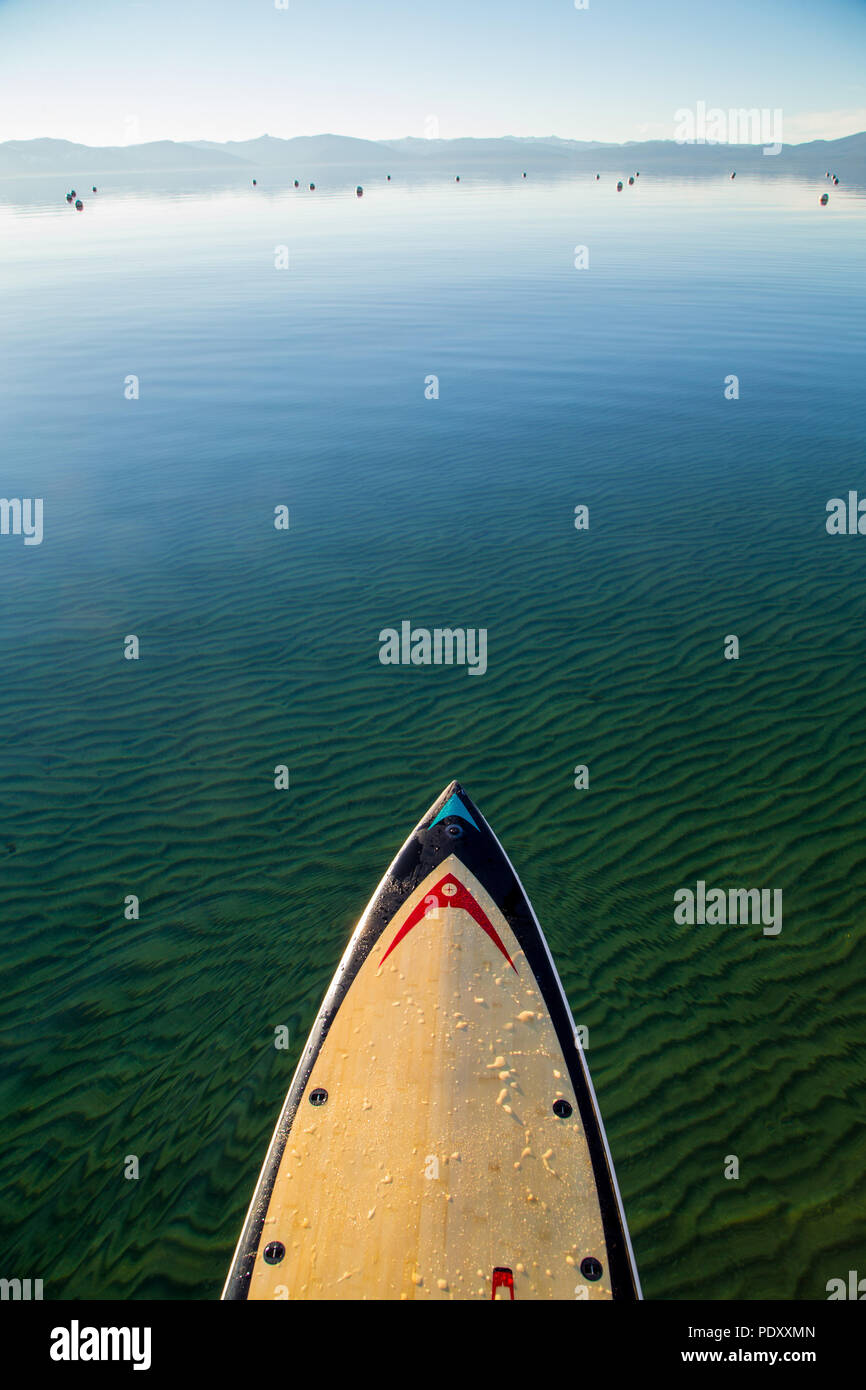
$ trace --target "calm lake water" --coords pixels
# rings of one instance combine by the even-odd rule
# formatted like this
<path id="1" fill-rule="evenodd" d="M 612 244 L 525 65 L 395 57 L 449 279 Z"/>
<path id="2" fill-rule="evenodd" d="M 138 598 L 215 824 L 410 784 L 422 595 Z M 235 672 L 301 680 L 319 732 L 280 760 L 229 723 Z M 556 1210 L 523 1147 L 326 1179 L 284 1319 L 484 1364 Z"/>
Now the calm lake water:
<path id="1" fill-rule="evenodd" d="M 0 1061 L 2 1275 L 45 1279 L 45 1297 L 216 1298 L 297 1056 L 351 929 L 400 841 L 450 778 L 462 779 L 501 837 L 533 900 L 579 1022 L 616 1165 L 647 1298 L 825 1298 L 826 1280 L 866 1266 L 864 846 L 866 537 L 826 534 L 826 501 L 866 487 L 865 196 L 800 182 L 662 182 L 645 174 L 618 195 L 613 180 L 376 184 L 356 199 L 353 179 L 298 191 L 263 175 L 258 188 L 104 188 L 75 214 L 61 179 L 0 190 L 1 288 L 6 309 L 1 496 L 44 498 L 43 544 L 0 535 L 0 931 L 5 969 Z M 488 629 L 488 670 L 380 665 L 379 631 L 411 623 Z M 676 925 L 673 893 L 702 879 L 710 886 L 782 888 L 784 927 Z M 275 765 L 290 767 L 290 791 L 273 790 Z M 590 790 L 574 790 L 574 765 L 590 766 Z M 140 637 L 140 660 L 123 660 L 125 635 Z M 125 895 L 140 897 L 140 920 L 124 921 Z M 739 661 L 723 659 L 726 635 L 740 636 Z M 276 1025 L 290 1027 L 290 1051 L 274 1050 Z M 126 1155 L 139 1157 L 139 1181 L 123 1179 Z M 278 504 L 291 510 L 287 533 L 272 525 Z M 576 505 L 589 506 L 589 530 L 574 529 Z M 739 400 L 724 399 L 727 375 L 739 376 Z M 724 1179 L 727 1155 L 739 1157 L 740 1179 Z"/>

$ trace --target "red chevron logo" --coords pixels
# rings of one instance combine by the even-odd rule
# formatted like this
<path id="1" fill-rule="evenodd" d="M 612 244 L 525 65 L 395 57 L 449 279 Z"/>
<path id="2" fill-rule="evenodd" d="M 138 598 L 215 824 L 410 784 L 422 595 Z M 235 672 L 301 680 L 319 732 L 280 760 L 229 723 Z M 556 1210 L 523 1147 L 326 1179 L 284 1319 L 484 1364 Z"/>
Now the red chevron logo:
<path id="1" fill-rule="evenodd" d="M 418 922 L 442 908 L 454 908 L 466 911 L 476 921 L 495 944 L 515 973 L 519 973 L 491 922 L 469 890 L 455 878 L 453 874 L 447 873 L 415 907 L 400 929 L 380 962 L 380 967 L 396 947 Z"/>

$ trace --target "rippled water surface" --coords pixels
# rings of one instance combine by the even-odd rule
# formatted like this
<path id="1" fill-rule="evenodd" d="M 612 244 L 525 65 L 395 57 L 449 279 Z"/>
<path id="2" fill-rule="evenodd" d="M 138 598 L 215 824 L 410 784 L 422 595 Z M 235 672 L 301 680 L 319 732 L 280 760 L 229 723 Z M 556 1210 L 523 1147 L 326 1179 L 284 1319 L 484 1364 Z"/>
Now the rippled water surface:
<path id="1" fill-rule="evenodd" d="M 57 182 L 0 199 L 4 328 L 2 496 L 44 498 L 44 543 L 0 535 L 0 927 L 6 979 L 0 1041 L 2 1274 L 44 1278 L 46 1297 L 216 1297 L 297 1056 L 350 931 L 399 842 L 449 779 L 462 779 L 505 843 L 542 921 L 577 1019 L 589 1028 L 589 1058 L 648 1298 L 810 1298 L 865 1257 L 864 1127 L 864 643 L 866 538 L 826 535 L 826 500 L 865 487 L 863 197 L 807 184 L 661 182 L 645 175 L 619 195 L 612 180 L 367 187 L 324 179 L 320 188 L 103 189 L 76 215 Z M 402 622 L 488 629 L 489 671 L 380 665 L 378 633 Z M 673 892 L 696 884 L 783 889 L 784 929 L 676 925 Z M 289 1025 L 291 1051 L 274 1050 L 275 1025 Z M 290 767 L 290 791 L 273 790 L 273 768 Z M 140 897 L 140 921 L 124 921 L 125 895 Z M 590 790 L 573 789 L 577 763 L 590 765 Z M 141 660 L 123 660 L 123 637 L 135 633 Z M 722 657 L 727 634 L 740 636 L 740 661 Z M 290 507 L 290 531 L 273 529 L 276 505 Z M 589 531 L 573 528 L 575 505 L 590 507 Z M 726 1155 L 739 1156 L 740 1180 L 724 1180 Z M 129 1154 L 141 1162 L 138 1182 L 122 1178 Z M 140 378 L 140 399 L 124 398 L 128 375 Z"/>

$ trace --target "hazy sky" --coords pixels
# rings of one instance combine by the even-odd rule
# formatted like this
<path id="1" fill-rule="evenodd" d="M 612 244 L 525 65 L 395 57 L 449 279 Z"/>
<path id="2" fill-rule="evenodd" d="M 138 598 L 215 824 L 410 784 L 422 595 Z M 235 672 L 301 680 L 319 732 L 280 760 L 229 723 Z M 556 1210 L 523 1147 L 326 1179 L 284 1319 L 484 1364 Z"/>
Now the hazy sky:
<path id="1" fill-rule="evenodd" d="M 512 134 L 613 140 L 673 138 L 676 108 L 696 106 L 783 108 L 785 141 L 830 137 L 866 129 L 866 0 L 599 0 L 579 11 L 572 0 L 292 0 L 281 10 L 273 0 L 0 0 L 0 140 L 52 136 L 92 144 L 119 144 L 160 139 L 245 139 L 265 133 L 284 136 L 330 132 L 373 138 L 428 135 L 434 116 L 442 138 Z"/>

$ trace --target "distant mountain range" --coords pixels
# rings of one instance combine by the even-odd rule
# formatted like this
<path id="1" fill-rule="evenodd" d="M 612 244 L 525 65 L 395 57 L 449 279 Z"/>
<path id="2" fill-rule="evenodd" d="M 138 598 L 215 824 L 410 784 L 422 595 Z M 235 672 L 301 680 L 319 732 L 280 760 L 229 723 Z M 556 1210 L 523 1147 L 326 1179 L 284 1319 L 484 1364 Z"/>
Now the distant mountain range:
<path id="1" fill-rule="evenodd" d="M 755 174 L 821 178 L 828 168 L 844 183 L 866 184 L 866 136 L 865 132 L 834 140 L 787 145 L 775 156 L 765 156 L 760 145 L 694 144 L 680 145 L 673 141 L 650 141 L 619 144 L 536 137 L 466 138 L 447 140 L 408 138 L 390 141 L 372 141 L 330 134 L 282 139 L 266 135 L 242 142 L 161 142 L 111 147 L 92 147 L 54 139 L 0 142 L 0 178 L 39 175 L 71 175 L 80 181 L 107 174 L 191 172 L 253 175 L 270 170 L 284 177 L 312 178 L 325 167 L 371 176 L 398 170 L 402 172 L 491 170 L 504 176 L 521 177 L 522 172 L 545 174 L 593 171 L 626 174 L 635 170 L 695 176 L 716 174 L 724 168 Z"/>

